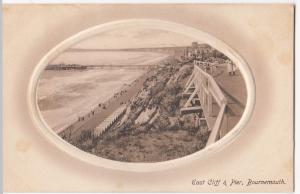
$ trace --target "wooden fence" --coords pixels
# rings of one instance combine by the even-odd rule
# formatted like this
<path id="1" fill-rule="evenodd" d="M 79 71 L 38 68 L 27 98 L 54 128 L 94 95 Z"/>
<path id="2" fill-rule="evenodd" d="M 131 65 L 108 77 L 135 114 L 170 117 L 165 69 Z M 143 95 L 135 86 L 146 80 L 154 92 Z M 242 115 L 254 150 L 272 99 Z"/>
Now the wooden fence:
<path id="1" fill-rule="evenodd" d="M 203 112 L 205 120 L 208 122 L 208 120 L 213 120 L 214 124 L 209 129 L 211 132 L 206 145 L 210 145 L 219 139 L 219 135 L 221 126 L 227 104 L 227 100 L 225 96 L 220 88 L 214 79 L 213 76 L 206 72 L 208 66 L 212 69 L 213 64 L 210 67 L 209 63 L 200 63 L 195 60 L 194 63 L 194 70 L 186 85 L 186 88 L 183 94 L 183 97 L 189 97 L 185 105 L 181 110 L 181 114 L 193 113 L 197 110 L 201 110 Z M 218 111 L 217 115 L 214 115 L 213 104 L 216 104 L 218 107 Z M 200 105 L 192 102 L 199 99 Z"/>

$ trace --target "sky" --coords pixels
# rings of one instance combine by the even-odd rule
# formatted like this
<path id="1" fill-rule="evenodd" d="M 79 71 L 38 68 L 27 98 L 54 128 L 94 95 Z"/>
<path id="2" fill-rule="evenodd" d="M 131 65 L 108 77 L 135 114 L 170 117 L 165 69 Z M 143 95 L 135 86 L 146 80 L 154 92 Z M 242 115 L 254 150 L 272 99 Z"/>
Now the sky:
<path id="1" fill-rule="evenodd" d="M 120 28 L 110 31 L 101 33 L 98 35 L 91 37 L 76 44 L 72 46 L 72 48 L 83 49 L 112 49 L 133 48 L 142 48 L 161 47 L 184 46 L 189 46 L 194 40 L 186 36 L 176 33 L 170 31 L 166 31 L 157 29 L 141 28 L 143 27 L 136 27 L 124 28 Z"/>

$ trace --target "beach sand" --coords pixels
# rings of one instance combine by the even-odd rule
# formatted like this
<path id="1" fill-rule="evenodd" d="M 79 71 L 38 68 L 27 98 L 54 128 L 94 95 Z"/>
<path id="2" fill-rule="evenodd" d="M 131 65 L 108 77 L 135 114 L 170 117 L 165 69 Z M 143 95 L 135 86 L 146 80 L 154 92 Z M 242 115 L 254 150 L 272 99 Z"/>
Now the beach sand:
<path id="1" fill-rule="evenodd" d="M 40 77 L 37 92 L 39 108 L 42 114 L 44 120 L 48 126 L 58 133 L 66 127 L 77 120 L 79 116 L 83 116 L 90 111 L 100 103 L 103 103 L 108 100 L 126 84 L 129 84 L 142 75 L 146 71 L 143 69 L 130 69 L 126 68 L 112 69 L 105 69 L 93 68 L 86 70 L 67 70 L 59 71 L 47 70 L 43 71 Z M 110 57 L 111 64 L 117 64 L 123 56 L 123 65 L 148 65 L 155 64 L 167 58 L 168 55 L 157 53 L 150 53 L 147 56 L 145 52 L 124 53 L 116 52 L 117 57 L 113 58 L 111 53 L 106 58 Z M 98 59 L 102 58 L 104 62 L 104 53 L 101 53 L 98 57 Z M 76 64 L 85 65 L 83 59 L 81 58 L 80 63 Z M 75 55 L 74 60 L 79 56 Z M 83 57 L 81 52 L 79 55 Z"/>

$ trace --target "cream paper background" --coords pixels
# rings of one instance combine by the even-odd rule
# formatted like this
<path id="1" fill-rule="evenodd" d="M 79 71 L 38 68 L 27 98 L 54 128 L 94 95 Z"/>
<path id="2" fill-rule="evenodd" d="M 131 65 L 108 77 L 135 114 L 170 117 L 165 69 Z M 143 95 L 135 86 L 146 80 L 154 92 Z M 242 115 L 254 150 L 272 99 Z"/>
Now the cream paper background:
<path id="1" fill-rule="evenodd" d="M 3 27 L 3 101 L 3 113 L 4 191 L 53 191 L 83 191 L 87 192 L 100 191 L 126 191 L 130 192 L 139 191 L 153 192 L 158 191 L 205 192 L 224 191 L 237 192 L 246 191 L 285 192 L 293 190 L 293 5 L 216 5 L 178 4 L 176 5 L 5 5 L 3 9 L 4 16 Z M 190 162 L 178 167 L 163 171 L 151 172 L 130 172 L 111 170 L 93 166 L 79 161 L 67 155 L 49 143 L 39 134 L 32 121 L 29 114 L 26 96 L 29 80 L 34 68 L 42 57 L 51 49 L 66 38 L 90 27 L 115 20 L 133 19 L 134 18 L 158 19 L 179 23 L 205 31 L 222 40 L 237 51 L 248 63 L 253 73 L 256 84 L 256 103 L 252 118 L 235 141 L 221 151 L 205 159 Z M 239 179 L 246 183 L 248 178 L 255 180 L 273 180 L 284 179 L 287 185 L 227 186 L 192 186 L 192 179 L 207 180 L 212 178 L 224 180 Z"/>

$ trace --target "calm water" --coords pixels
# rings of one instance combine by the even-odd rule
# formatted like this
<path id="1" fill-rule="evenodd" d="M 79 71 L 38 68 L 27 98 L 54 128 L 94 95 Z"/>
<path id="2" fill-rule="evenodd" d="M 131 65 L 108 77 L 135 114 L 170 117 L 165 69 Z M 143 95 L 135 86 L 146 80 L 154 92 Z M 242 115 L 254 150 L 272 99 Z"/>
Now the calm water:
<path id="1" fill-rule="evenodd" d="M 95 65 L 149 65 L 154 64 L 168 57 L 168 55 L 166 54 L 151 52 L 138 52 L 118 51 L 100 51 L 96 52 L 67 52 L 63 53 L 51 62 L 54 63 L 62 63 L 71 64 L 76 63 L 74 64 Z"/>

